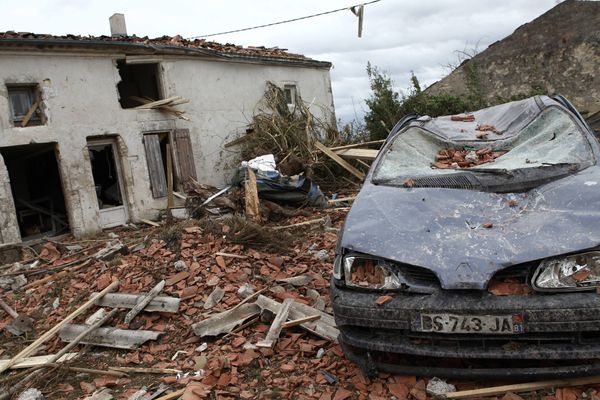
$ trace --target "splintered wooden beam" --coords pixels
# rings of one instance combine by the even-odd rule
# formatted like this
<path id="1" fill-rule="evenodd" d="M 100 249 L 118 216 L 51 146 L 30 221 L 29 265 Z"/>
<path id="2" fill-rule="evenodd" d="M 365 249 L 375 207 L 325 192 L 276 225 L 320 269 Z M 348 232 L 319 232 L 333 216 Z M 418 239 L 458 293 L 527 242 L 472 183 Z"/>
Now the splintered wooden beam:
<path id="1" fill-rule="evenodd" d="M 31 368 L 43 365 L 49 362 L 49 360 L 53 359 L 55 355 L 51 354 L 50 355 L 46 355 L 30 357 L 22 359 L 20 362 L 9 368 L 13 369 L 20 369 Z M 61 357 L 54 361 L 55 363 L 59 363 L 67 361 L 73 359 L 79 354 L 74 352 L 63 354 Z M 0 365 L 1 367 L 5 366 L 8 362 L 8 360 L 0 360 Z"/>
<path id="2" fill-rule="evenodd" d="M 263 347 L 272 348 L 279 336 L 284 324 L 287 320 L 292 303 L 294 303 L 294 300 L 290 298 L 286 298 L 281 306 L 278 311 L 264 340 L 260 341 L 255 345 L 258 347 Z"/>
<path id="3" fill-rule="evenodd" d="M 318 336 L 336 343 L 340 332 L 335 325 L 335 321 L 333 316 L 301 303 L 295 302 L 291 306 L 289 312 L 289 318 L 296 320 L 319 314 L 320 318 L 318 320 L 302 323 L 300 326 L 306 330 Z M 277 301 L 261 295 L 259 295 L 254 304 L 263 309 L 267 309 L 276 314 L 277 314 L 282 306 L 282 304 Z"/>
<path id="4" fill-rule="evenodd" d="M 335 154 L 345 158 L 355 159 L 360 160 L 373 161 L 377 156 L 380 150 L 368 149 L 344 149 L 336 151 L 335 150 Z"/>
<path id="5" fill-rule="evenodd" d="M 315 147 L 321 151 L 336 162 L 345 169 L 361 180 L 365 179 L 364 178 L 364 174 L 353 166 L 344 160 L 338 155 L 321 143 L 315 140 Z"/>
<path id="6" fill-rule="evenodd" d="M 91 298 L 63 320 L 57 324 L 12 358 L 4 365 L 0 367 L 0 373 L 11 367 L 32 353 L 42 344 L 51 338 L 57 332 L 71 321 L 94 305 L 95 301 L 113 290 L 119 285 L 119 281 L 117 280 L 112 282 L 109 286 L 95 296 Z"/>
<path id="7" fill-rule="evenodd" d="M 165 280 L 161 280 L 158 284 L 145 295 L 145 297 L 139 299 L 138 303 L 128 312 L 124 320 L 125 324 L 129 325 L 134 318 L 162 291 L 165 285 Z"/>
<path id="8" fill-rule="evenodd" d="M 322 317 L 319 315 L 311 315 L 313 316 L 309 316 L 302 318 L 297 319 L 290 321 L 285 322 L 282 327 L 284 329 L 301 325 L 305 323 L 314 321 L 319 319 Z"/>
<path id="9" fill-rule="evenodd" d="M 331 150 L 335 152 L 338 150 L 360 147 L 373 144 L 382 144 L 386 141 L 384 140 L 377 140 L 373 141 L 369 141 L 360 143 L 356 143 L 347 145 L 332 147 L 328 148 Z"/>
<path id="10" fill-rule="evenodd" d="M 245 184 L 245 207 L 246 215 L 251 219 L 255 221 L 260 221 L 260 206 L 257 189 L 257 185 L 256 176 L 254 172 L 251 168 L 247 168 L 247 178 Z"/>
<path id="11" fill-rule="evenodd" d="M 24 117 L 21 123 L 21 127 L 26 127 L 34 113 L 37 109 L 39 106 L 39 102 L 37 99 L 32 105 Z"/>

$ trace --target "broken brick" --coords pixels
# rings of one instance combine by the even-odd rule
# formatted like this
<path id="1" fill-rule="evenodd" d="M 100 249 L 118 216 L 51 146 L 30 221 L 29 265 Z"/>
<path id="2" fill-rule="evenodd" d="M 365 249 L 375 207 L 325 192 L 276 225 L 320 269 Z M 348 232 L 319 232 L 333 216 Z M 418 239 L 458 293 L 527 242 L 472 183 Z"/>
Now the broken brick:
<path id="1" fill-rule="evenodd" d="M 506 280 L 508 281 L 500 281 L 492 279 L 488 286 L 488 292 L 498 296 L 515 295 L 528 295 L 534 293 L 533 289 L 524 283 L 517 282 Z"/>
<path id="2" fill-rule="evenodd" d="M 501 400 L 522 400 L 524 399 L 520 396 L 514 393 L 509 391 L 503 396 Z"/>
<path id="3" fill-rule="evenodd" d="M 376 300 L 376 304 L 381 305 L 383 305 L 393 299 L 393 297 L 389 295 L 385 295 L 378 297 Z"/>
<path id="4" fill-rule="evenodd" d="M 409 389 L 408 388 L 405 384 L 401 383 L 391 383 L 389 384 L 388 385 L 388 389 L 393 396 L 394 396 L 399 400 L 403 400 L 407 399 L 409 393 Z"/>
<path id="5" fill-rule="evenodd" d="M 335 393 L 333 399 L 334 400 L 344 400 L 349 398 L 352 396 L 352 392 L 343 388 L 339 388 Z"/>

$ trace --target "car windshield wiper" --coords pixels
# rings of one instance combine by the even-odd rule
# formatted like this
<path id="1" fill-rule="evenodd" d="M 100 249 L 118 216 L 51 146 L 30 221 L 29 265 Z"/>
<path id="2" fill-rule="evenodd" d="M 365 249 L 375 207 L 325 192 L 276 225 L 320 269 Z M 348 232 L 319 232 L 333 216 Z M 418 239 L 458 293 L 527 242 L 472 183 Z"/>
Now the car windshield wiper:
<path id="1" fill-rule="evenodd" d="M 503 168 L 502 169 L 484 168 L 466 168 L 464 169 L 459 170 L 462 171 L 468 171 L 472 172 L 481 173 L 493 174 L 498 175 L 513 176 L 513 172 Z"/>

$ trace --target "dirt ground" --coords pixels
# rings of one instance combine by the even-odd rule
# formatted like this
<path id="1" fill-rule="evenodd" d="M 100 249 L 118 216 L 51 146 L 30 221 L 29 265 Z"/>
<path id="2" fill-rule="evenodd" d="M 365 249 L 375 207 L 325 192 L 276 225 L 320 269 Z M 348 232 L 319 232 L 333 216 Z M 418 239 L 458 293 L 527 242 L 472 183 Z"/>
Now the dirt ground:
<path id="1" fill-rule="evenodd" d="M 147 342 L 134 351 L 79 345 L 72 351 L 79 351 L 79 357 L 45 373 L 27 386 L 41 390 L 46 399 L 83 399 L 107 387 L 116 399 L 128 399 L 142 387 L 152 392 L 162 383 L 170 388 L 162 394 L 186 388 L 183 399 L 255 399 L 403 399 L 426 400 L 426 377 L 381 375 L 374 379 L 367 379 L 356 366 L 345 359 L 339 345 L 318 337 L 298 327 L 284 329 L 273 349 L 258 348 L 254 345 L 264 338 L 271 323 L 258 321 L 237 332 L 209 339 L 195 336 L 190 325 L 221 311 L 232 308 L 242 300 L 237 290 L 249 283 L 255 292 L 264 289 L 264 295 L 280 302 L 287 298 L 332 312 L 328 286 L 338 231 L 348 208 L 314 211 L 310 217 L 295 217 L 276 222 L 280 226 L 321 218 L 331 221 L 331 225 L 311 224 L 294 229 L 269 230 L 267 235 L 244 227 L 240 220 L 230 219 L 179 222 L 170 227 L 137 226 L 106 231 L 97 237 L 79 241 L 71 237 L 61 238 L 59 243 L 47 242 L 38 257 L 42 261 L 37 268 L 56 268 L 70 262 L 74 264 L 116 240 L 127 245 L 130 252 L 107 261 L 96 261 L 47 282 L 35 283 L 49 275 L 27 271 L 28 289 L 0 292 L 1 296 L 19 312 L 25 312 L 35 319 L 34 330 L 21 338 L 1 329 L 10 323 L 11 317 L 0 314 L 0 358 L 9 359 L 89 299 L 91 293 L 101 291 L 117 278 L 120 282 L 118 293 L 146 293 L 163 278 L 167 282 L 161 295 L 182 298 L 178 313 L 141 312 L 128 328 L 163 332 L 158 340 Z M 121 377 L 73 371 L 67 367 L 81 367 L 108 371 L 110 367 L 137 367 L 181 370 L 180 377 L 176 373 L 150 374 L 131 373 Z M 573 400 L 584 397 L 595 398 L 597 387 L 539 391 L 523 396 L 547 400 Z M 0 389 L 7 390 L 22 378 L 22 369 L 0 374 Z M 54 354 L 66 345 L 55 335 L 37 354 Z M 282 279 L 306 274 L 311 279 L 307 285 L 295 286 L 276 282 Z M 217 286 L 224 290 L 224 296 L 213 308 L 205 309 L 204 304 Z M 452 382 L 460 391 L 504 382 Z M 105 325 L 126 328 L 123 319 L 128 310 L 121 310 Z M 81 323 L 98 308 L 94 306 L 73 322 Z M 82 250 L 67 250 L 66 245 L 80 245 Z M 504 400 L 516 400 L 519 396 L 511 394 Z"/>

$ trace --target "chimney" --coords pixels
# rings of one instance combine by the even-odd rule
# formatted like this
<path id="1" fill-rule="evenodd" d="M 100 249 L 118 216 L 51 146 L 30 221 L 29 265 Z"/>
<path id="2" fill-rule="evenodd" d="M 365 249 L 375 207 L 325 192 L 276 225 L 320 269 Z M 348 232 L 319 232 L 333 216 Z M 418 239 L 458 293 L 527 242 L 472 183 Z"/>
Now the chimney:
<path id="1" fill-rule="evenodd" d="M 111 34 L 112 37 L 127 37 L 127 32 L 124 14 L 120 13 L 114 13 L 109 19 Z"/>

